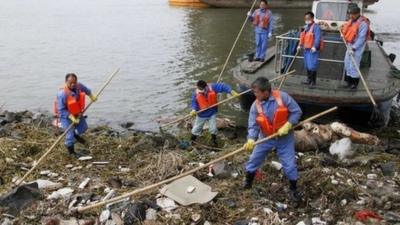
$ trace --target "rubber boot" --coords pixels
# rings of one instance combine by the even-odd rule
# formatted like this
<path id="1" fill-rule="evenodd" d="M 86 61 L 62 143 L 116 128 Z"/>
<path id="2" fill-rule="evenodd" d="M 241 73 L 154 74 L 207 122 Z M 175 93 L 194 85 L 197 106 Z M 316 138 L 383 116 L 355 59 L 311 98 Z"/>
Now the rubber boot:
<path id="1" fill-rule="evenodd" d="M 250 189 L 252 188 L 252 184 L 256 173 L 254 172 L 250 173 L 252 172 L 246 172 L 246 174 L 245 181 L 243 187 L 245 189 Z"/>
<path id="2" fill-rule="evenodd" d="M 191 136 L 191 141 L 196 141 L 196 140 L 198 136 L 193 134 Z"/>
<path id="3" fill-rule="evenodd" d="M 316 85 L 316 79 L 317 73 L 316 71 L 312 71 L 311 74 L 311 80 L 309 88 L 312 89 L 314 89 Z"/>
<path id="4" fill-rule="evenodd" d="M 70 146 L 67 146 L 68 151 L 70 156 L 72 156 L 78 159 L 82 156 L 82 154 L 75 152 L 74 147 L 74 145 Z"/>
<path id="5" fill-rule="evenodd" d="M 82 144 L 86 144 L 86 140 L 80 136 L 76 134 L 75 133 L 74 137 L 76 140 L 78 142 Z"/>
<path id="6" fill-rule="evenodd" d="M 306 80 L 302 82 L 302 84 L 309 85 L 311 84 L 311 71 L 308 71 L 307 69 L 307 79 Z"/>
<path id="7" fill-rule="evenodd" d="M 213 134 L 211 135 L 212 145 L 214 147 L 218 147 L 217 139 L 217 135 Z"/>
<path id="8" fill-rule="evenodd" d="M 360 78 L 352 78 L 353 81 L 351 87 L 349 87 L 353 90 L 357 89 L 359 82 Z"/>
<path id="9" fill-rule="evenodd" d="M 295 180 L 291 180 L 289 181 L 290 185 L 290 199 L 292 202 L 294 207 L 297 207 L 301 200 L 301 198 L 300 194 L 297 190 L 297 181 Z"/>
<path id="10" fill-rule="evenodd" d="M 351 79 L 351 77 L 346 75 L 344 81 L 345 79 L 346 84 L 345 84 L 341 87 L 346 88 L 350 88 L 351 84 L 352 77 Z"/>

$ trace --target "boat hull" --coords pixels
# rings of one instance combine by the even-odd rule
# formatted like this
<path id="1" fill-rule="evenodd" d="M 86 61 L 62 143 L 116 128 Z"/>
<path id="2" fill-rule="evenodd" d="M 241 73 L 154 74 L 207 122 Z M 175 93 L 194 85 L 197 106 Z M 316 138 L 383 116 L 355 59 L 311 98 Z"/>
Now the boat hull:
<path id="1" fill-rule="evenodd" d="M 225 8 L 250 8 L 253 2 L 253 0 L 200 0 L 200 1 L 214 7 Z M 277 0 L 273 1 L 270 1 L 269 4 L 272 8 L 311 8 L 312 4 L 313 4 L 313 0 Z M 363 3 L 367 6 L 373 4 L 379 0 L 367 0 Z"/>
<path id="2" fill-rule="evenodd" d="M 363 104 L 354 104 L 347 106 L 345 105 L 339 106 L 337 111 L 326 116 L 316 121 L 318 122 L 323 123 L 338 120 L 348 124 L 357 125 L 366 125 L 370 120 L 371 115 L 374 107 L 370 104 L 361 103 Z M 335 106 L 338 104 L 316 104 L 308 101 L 304 101 L 297 99 L 294 97 L 302 109 L 304 118 L 311 116 Z M 378 103 L 378 108 L 384 119 L 384 127 L 389 123 L 392 103 L 392 99 L 388 99 L 388 100 Z M 252 104 L 255 99 L 254 93 L 250 92 L 245 94 L 240 97 L 240 105 L 242 110 L 249 111 Z M 249 89 L 250 87 L 243 85 L 238 85 L 238 91 L 242 92 Z"/>

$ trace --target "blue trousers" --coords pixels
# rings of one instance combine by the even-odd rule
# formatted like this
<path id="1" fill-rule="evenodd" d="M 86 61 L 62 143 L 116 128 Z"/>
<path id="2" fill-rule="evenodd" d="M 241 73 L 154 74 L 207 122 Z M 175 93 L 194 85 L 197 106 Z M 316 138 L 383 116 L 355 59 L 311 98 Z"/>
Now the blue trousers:
<path id="1" fill-rule="evenodd" d="M 345 58 L 345 68 L 347 76 L 349 76 L 353 78 L 359 78 L 359 75 L 356 68 L 353 63 L 350 55 L 347 51 L 346 53 Z M 356 66 L 359 67 L 365 47 L 365 44 L 363 47 L 355 51 L 354 52 L 354 57 L 357 64 Z"/>
<path id="2" fill-rule="evenodd" d="M 265 59 L 266 55 L 266 53 L 268 45 L 268 34 L 266 33 L 259 33 L 257 31 L 255 35 L 256 39 L 256 58 Z"/>
<path id="3" fill-rule="evenodd" d="M 68 147 L 73 146 L 75 142 L 75 134 L 80 135 L 84 133 L 88 128 L 88 126 L 86 120 L 83 118 L 81 118 L 79 124 L 75 125 L 75 127 L 70 129 L 67 133 L 65 139 L 65 145 Z M 71 123 L 71 122 L 68 118 L 66 119 L 62 118 L 61 121 L 61 125 L 63 129 L 65 129 L 69 127 Z"/>
<path id="4" fill-rule="evenodd" d="M 294 133 L 292 132 L 287 135 L 283 137 L 277 139 L 273 139 L 263 143 L 256 145 L 256 146 L 251 155 L 249 160 L 246 165 L 246 171 L 252 173 L 256 171 L 261 166 L 270 151 L 276 148 L 278 156 L 283 168 L 286 177 L 290 180 L 298 180 L 298 174 L 296 161 L 295 154 L 295 144 Z"/>
<path id="5" fill-rule="evenodd" d="M 319 56 L 319 51 L 314 52 L 314 53 L 309 49 L 305 49 L 304 52 L 304 66 L 307 71 L 317 71 L 318 69 L 319 64 L 318 60 Z"/>
<path id="6" fill-rule="evenodd" d="M 192 129 L 192 134 L 198 136 L 200 135 L 206 122 L 208 121 L 209 123 L 209 129 L 210 133 L 216 135 L 218 131 L 217 129 L 216 120 L 216 113 L 211 116 L 212 117 L 205 118 L 197 116 L 195 120 L 194 125 Z"/>

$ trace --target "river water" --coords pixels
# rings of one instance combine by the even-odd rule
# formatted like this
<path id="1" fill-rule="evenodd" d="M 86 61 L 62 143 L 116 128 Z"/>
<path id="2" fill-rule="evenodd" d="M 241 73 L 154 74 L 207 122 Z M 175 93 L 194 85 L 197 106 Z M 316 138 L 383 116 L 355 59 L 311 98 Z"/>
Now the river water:
<path id="1" fill-rule="evenodd" d="M 197 78 L 215 82 L 246 13 L 247 9 L 193 9 L 168 6 L 167 0 L 155 0 L 149 1 L 127 0 L 1 0 L 0 7 L 0 105 L 9 110 L 51 110 L 56 92 L 63 83 L 65 74 L 69 72 L 77 73 L 80 81 L 96 91 L 110 73 L 120 67 L 120 72 L 105 91 L 98 102 L 89 111 L 89 122 L 115 125 L 125 121 L 133 121 L 136 129 L 157 130 L 156 118 L 167 117 L 188 112 L 191 93 Z M 399 0 L 382 0 L 368 9 L 367 14 L 371 19 L 375 30 L 385 42 L 384 46 L 387 52 L 400 55 L 400 19 L 398 15 L 400 4 Z M 302 24 L 304 10 L 274 10 L 276 24 L 275 35 Z M 248 25 L 240 40 L 229 64 L 228 68 L 234 66 L 237 58 L 251 50 L 253 46 L 253 29 Z M 246 120 L 246 114 L 240 111 L 235 102 L 221 108 L 221 113 L 242 122 Z M 223 76 L 223 80 L 234 85 L 228 70 Z M 398 59 L 395 65 L 400 65 Z"/>

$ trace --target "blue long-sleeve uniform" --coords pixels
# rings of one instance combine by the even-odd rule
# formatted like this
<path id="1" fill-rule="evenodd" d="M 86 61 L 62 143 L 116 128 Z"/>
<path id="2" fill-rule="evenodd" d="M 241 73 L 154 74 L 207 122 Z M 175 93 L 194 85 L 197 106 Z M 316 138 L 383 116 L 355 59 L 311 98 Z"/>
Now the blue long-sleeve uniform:
<path id="1" fill-rule="evenodd" d="M 224 83 L 214 83 L 210 84 L 212 89 L 217 93 L 231 93 L 232 90 L 230 86 Z M 218 109 L 217 107 L 214 107 L 198 114 L 199 117 L 204 118 L 208 118 L 212 116 L 217 113 Z M 193 110 L 199 111 L 200 109 L 199 105 L 196 99 L 196 91 L 194 91 L 192 95 L 191 106 Z M 208 92 L 208 87 L 207 87 L 204 93 L 206 96 L 207 98 Z"/>
<path id="2" fill-rule="evenodd" d="M 60 118 L 61 125 L 63 129 L 65 129 L 69 127 L 71 123 L 70 119 L 67 117 L 71 114 L 68 112 L 67 105 L 67 97 L 64 88 L 57 93 L 57 106 Z M 69 147 L 70 146 L 74 145 L 75 139 L 75 133 L 78 135 L 82 134 L 86 131 L 88 127 L 86 121 L 82 116 L 80 120 L 79 124 L 75 125 L 75 129 L 70 129 L 65 138 L 65 145 Z M 91 90 L 84 85 L 80 83 L 78 83 L 78 87 L 79 86 L 81 91 L 83 91 L 86 95 L 90 95 L 91 94 Z M 77 97 L 75 98 L 79 97 L 77 89 L 73 90 L 71 90 L 72 94 L 72 96 Z"/>
<path id="3" fill-rule="evenodd" d="M 246 166 L 246 170 L 251 173 L 256 171 L 261 166 L 267 155 L 274 147 L 276 150 L 284 170 L 285 174 L 289 180 L 297 180 L 298 176 L 295 154 L 295 144 L 294 133 L 291 131 L 288 135 L 270 140 L 257 145 L 253 151 Z M 289 116 L 288 120 L 292 125 L 297 124 L 302 114 L 302 110 L 292 97 L 291 97 L 286 93 L 281 91 L 281 96 L 283 103 L 289 110 Z M 260 131 L 260 128 L 256 121 L 258 113 L 254 102 L 250 110 L 248 124 L 248 139 L 253 139 L 255 140 L 263 138 L 266 136 Z M 270 96 L 268 100 L 260 102 L 267 117 L 271 120 L 273 117 L 278 105 L 273 96 Z"/>
<path id="4" fill-rule="evenodd" d="M 255 32 L 256 52 L 256 58 L 265 59 L 266 53 L 268 46 L 268 36 L 271 36 L 273 31 L 273 27 L 274 19 L 271 10 L 267 9 L 258 9 L 254 11 L 254 13 L 249 18 L 250 21 L 253 21 L 257 13 L 260 13 L 260 22 L 265 16 L 269 15 L 269 22 L 267 27 L 265 28 L 262 27 L 257 24 L 255 27 Z"/>
<path id="5" fill-rule="evenodd" d="M 369 25 L 364 21 L 363 20 L 360 24 L 358 32 L 356 37 L 353 43 L 349 43 L 349 47 L 353 49 L 354 53 L 354 58 L 357 64 L 356 66 L 359 67 L 366 44 L 368 36 Z M 351 57 L 347 51 L 345 58 L 345 68 L 348 76 L 355 78 L 359 78 L 359 75 L 355 66 L 352 61 Z M 352 21 L 355 22 L 357 21 Z"/>
<path id="6" fill-rule="evenodd" d="M 314 23 L 313 31 L 314 37 L 314 42 L 313 47 L 315 47 L 316 51 L 312 52 L 310 48 L 305 48 L 304 51 L 304 65 L 307 71 L 317 71 L 319 64 L 318 57 L 319 59 L 320 49 L 321 35 L 321 30 L 319 25 Z M 312 24 L 309 24 L 305 26 L 305 31 L 308 32 L 311 28 Z"/>

